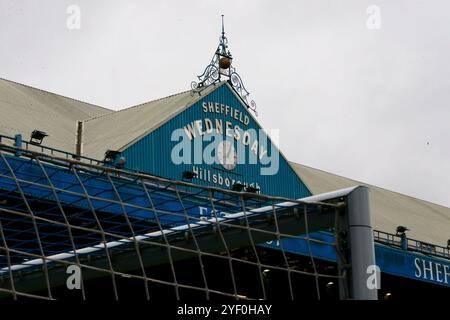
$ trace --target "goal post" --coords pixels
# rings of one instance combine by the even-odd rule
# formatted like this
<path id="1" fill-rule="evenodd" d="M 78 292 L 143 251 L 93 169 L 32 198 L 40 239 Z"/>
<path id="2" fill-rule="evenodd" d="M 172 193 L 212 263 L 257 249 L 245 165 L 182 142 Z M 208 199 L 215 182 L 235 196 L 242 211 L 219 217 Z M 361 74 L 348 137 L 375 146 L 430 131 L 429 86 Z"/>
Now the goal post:
<path id="1" fill-rule="evenodd" d="M 367 281 L 369 275 L 367 270 L 371 270 L 376 265 L 373 233 L 373 229 L 371 221 L 370 196 L 368 187 L 364 186 L 356 186 L 301 199 L 305 201 L 318 202 L 334 202 L 339 201 L 346 207 L 337 218 L 335 229 L 335 236 L 337 256 L 337 260 L 340 274 L 345 274 L 346 276 L 340 278 L 339 285 L 340 299 L 347 299 L 370 300 L 377 300 L 377 289 L 368 286 Z"/>
<path id="2" fill-rule="evenodd" d="M 204 293 L 207 299 L 212 294 L 240 299 L 245 291 L 250 298 L 267 299 L 268 272 L 279 277 L 270 284 L 279 290 L 287 290 L 287 296 L 295 300 L 297 290 L 311 290 L 301 286 L 311 279 L 316 297 L 320 299 L 323 282 L 329 280 L 339 283 L 339 299 L 377 299 L 376 291 L 367 286 L 367 269 L 375 263 L 368 188 L 360 186 L 295 200 L 195 185 L 117 169 L 85 164 L 75 160 L 57 158 L 21 149 L 21 157 L 13 156 L 16 152 L 10 148 L 0 148 L 0 296 L 53 299 L 52 288 L 64 286 L 68 279 L 68 266 L 77 266 L 81 271 L 81 289 L 83 300 L 85 296 L 83 282 L 103 276 L 110 276 L 113 284 L 114 296 L 118 298 L 116 278 L 140 280 L 145 285 L 147 300 L 150 296 L 149 287 L 162 284 L 175 289 L 178 299 L 180 287 Z M 310 250 L 305 261 L 300 262 L 280 245 L 278 258 L 266 259 L 258 244 L 268 241 L 290 239 L 304 240 Z M 336 252 L 337 274 L 327 273 L 313 253 L 313 245 L 332 246 Z M 199 282 L 195 283 L 190 279 L 184 284 L 177 275 L 175 263 L 189 259 L 198 261 Z M 242 285 L 248 279 L 236 278 L 236 272 L 249 266 L 253 268 L 253 291 Z M 160 265 L 167 266 L 172 275 L 171 280 L 162 280 L 147 269 Z M 316 239 L 310 234 L 322 230 L 334 230 L 334 243 L 327 243 Z M 219 277 L 209 262 L 212 258 L 221 262 L 223 274 Z M 227 276 L 230 280 L 226 285 L 214 283 Z M 202 216 L 200 206 L 210 212 L 210 216 Z M 233 251 L 243 249 L 247 253 L 236 256 Z M 279 289 L 280 280 L 286 282 L 284 289 Z"/>
<path id="3" fill-rule="evenodd" d="M 350 277 L 348 277 L 349 295 L 349 299 L 377 300 L 377 288 L 368 286 L 369 271 L 374 270 L 378 272 L 376 268 L 375 254 L 373 232 L 371 221 L 370 199 L 369 190 L 366 186 L 359 186 L 350 192 L 348 196 L 348 204 L 347 215 L 348 223 L 347 227 L 350 238 L 350 261 L 351 268 Z M 379 278 L 379 274 L 375 274 L 375 277 Z M 347 290 L 341 290 L 342 293 Z"/>

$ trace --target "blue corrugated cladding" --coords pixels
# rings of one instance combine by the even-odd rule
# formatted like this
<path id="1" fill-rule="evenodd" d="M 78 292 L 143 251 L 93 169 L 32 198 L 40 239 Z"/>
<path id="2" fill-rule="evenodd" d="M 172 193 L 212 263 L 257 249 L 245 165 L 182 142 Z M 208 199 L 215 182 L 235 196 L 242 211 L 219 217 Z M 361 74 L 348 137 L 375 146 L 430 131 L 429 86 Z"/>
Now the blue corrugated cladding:
<path id="1" fill-rule="evenodd" d="M 191 182 L 203 185 L 208 185 L 225 188 L 230 188 L 234 182 L 247 183 L 259 188 L 263 194 L 294 198 L 298 198 L 311 195 L 306 186 L 295 173 L 284 157 L 280 154 L 278 171 L 271 175 L 261 175 L 261 167 L 267 167 L 267 163 L 262 165 L 259 160 L 257 164 L 239 164 L 232 170 L 226 170 L 219 164 L 192 164 L 188 163 L 174 164 L 171 157 L 172 149 L 180 141 L 171 141 L 172 132 L 177 129 L 183 129 L 187 124 L 195 125 L 194 121 L 208 119 L 214 123 L 215 119 L 222 119 L 225 132 L 225 122 L 230 120 L 232 129 L 237 124 L 241 129 L 241 139 L 244 131 L 252 128 L 257 132 L 256 136 L 252 135 L 250 144 L 244 147 L 248 153 L 254 140 L 263 141 L 264 136 L 258 123 L 249 116 L 248 126 L 228 115 L 212 112 L 203 112 L 203 102 L 219 103 L 239 110 L 244 116 L 248 115 L 248 111 L 227 85 L 222 85 L 190 107 L 151 133 L 130 146 L 122 154 L 127 158 L 127 167 L 155 175 L 177 180 L 181 180 L 183 171 L 197 171 L 202 170 L 203 179 L 195 178 Z M 266 147 L 268 156 L 272 154 L 272 149 L 276 150 L 269 140 Z M 233 141 L 236 149 L 238 143 L 242 143 L 242 139 Z"/>

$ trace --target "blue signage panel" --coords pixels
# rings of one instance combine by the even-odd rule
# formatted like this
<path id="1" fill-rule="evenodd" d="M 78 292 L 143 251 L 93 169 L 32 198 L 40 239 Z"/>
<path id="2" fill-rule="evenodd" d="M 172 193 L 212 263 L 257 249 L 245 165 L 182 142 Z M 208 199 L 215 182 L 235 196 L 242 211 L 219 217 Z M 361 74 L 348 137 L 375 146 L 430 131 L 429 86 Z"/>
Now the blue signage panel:
<path id="1" fill-rule="evenodd" d="M 450 287 L 450 261 L 448 260 L 436 258 L 431 256 L 403 250 L 376 243 L 375 250 L 377 264 L 383 272 L 408 278 L 419 280 Z"/>
<path id="2" fill-rule="evenodd" d="M 296 198 L 306 197 L 311 194 L 272 141 L 229 86 L 224 84 L 200 99 L 191 106 L 152 132 L 124 150 L 121 154 L 127 158 L 127 167 L 167 178 L 178 180 L 182 179 L 183 171 L 193 172 L 197 175 L 192 179 L 193 183 L 229 189 L 236 185 L 249 186 L 260 190 L 262 194 Z M 284 138 L 280 132 L 280 139 Z"/>
<path id="3" fill-rule="evenodd" d="M 413 279 L 450 287 L 450 261 L 418 253 L 395 248 L 377 243 L 376 242 L 375 247 L 376 263 L 382 272 Z M 333 245 L 334 239 L 332 234 L 324 232 L 316 232 L 310 234 L 310 238 L 318 240 L 326 243 L 319 243 L 312 241 L 309 242 L 304 239 L 284 239 L 280 241 L 270 241 L 260 245 L 262 246 L 279 250 L 282 248 L 287 252 L 306 256 L 310 256 L 310 251 L 313 257 L 329 261 L 337 262 L 336 252 Z"/>

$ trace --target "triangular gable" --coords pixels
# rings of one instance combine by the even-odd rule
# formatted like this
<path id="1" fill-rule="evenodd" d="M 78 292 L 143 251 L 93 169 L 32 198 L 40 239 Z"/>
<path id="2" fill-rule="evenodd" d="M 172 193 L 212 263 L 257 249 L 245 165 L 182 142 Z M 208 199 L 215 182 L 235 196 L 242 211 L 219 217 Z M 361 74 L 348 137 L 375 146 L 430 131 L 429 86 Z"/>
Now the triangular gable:
<path id="1" fill-rule="evenodd" d="M 191 90 L 180 93 L 121 110 L 107 115 L 87 120 L 84 125 L 84 155 L 93 158 L 102 159 L 106 150 L 113 150 L 122 151 L 140 139 L 144 137 L 171 119 L 202 98 L 202 95 L 210 93 L 216 86 L 210 86 L 200 93 L 196 93 Z"/>
<path id="2" fill-rule="evenodd" d="M 183 172 L 187 171 L 197 173 L 197 177 L 191 181 L 195 183 L 225 188 L 231 188 L 233 184 L 238 183 L 255 187 L 260 189 L 261 193 L 265 194 L 296 198 L 310 195 L 310 192 L 293 170 L 289 163 L 269 138 L 265 146 L 261 146 L 266 134 L 232 87 L 228 83 L 213 88 L 210 92 L 205 93 L 189 106 L 157 128 L 124 149 L 122 154 L 127 160 L 126 166 L 131 168 L 172 179 L 181 180 Z M 179 163 L 179 157 L 174 162 L 174 150 L 179 146 L 183 136 L 190 141 L 192 146 L 201 139 L 205 138 L 211 130 L 226 137 L 226 127 L 234 145 L 235 152 L 239 148 L 248 154 L 253 153 L 256 157 L 256 163 L 245 162 L 236 164 L 233 168 L 227 167 L 222 163 L 218 162 L 212 164 L 203 162 L 202 157 L 196 159 L 192 148 L 190 162 Z M 271 157 L 278 153 L 278 159 L 272 158 L 277 162 L 275 171 L 270 172 L 270 165 Z M 202 141 L 203 148 L 208 145 L 209 141 Z M 234 135 L 236 126 L 241 134 Z M 244 144 L 244 135 L 246 139 Z"/>

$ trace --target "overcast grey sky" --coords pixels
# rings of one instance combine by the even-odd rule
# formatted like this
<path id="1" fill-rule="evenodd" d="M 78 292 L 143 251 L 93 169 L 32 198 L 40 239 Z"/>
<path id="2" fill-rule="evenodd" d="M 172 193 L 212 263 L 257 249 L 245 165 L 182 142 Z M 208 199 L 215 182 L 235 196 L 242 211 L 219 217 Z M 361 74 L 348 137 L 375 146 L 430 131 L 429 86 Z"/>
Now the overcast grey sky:
<path id="1" fill-rule="evenodd" d="M 450 2 L 446 0 L 411 0 L 367 1 L 363 0 L 255 1 L 216 1 L 194 0 L 185 1 L 53 0 L 0 0 L 0 77 L 8 79 L 116 110 L 189 89 L 190 84 L 208 63 L 217 45 L 220 32 L 220 15 L 225 14 L 226 31 L 235 66 L 258 106 L 258 121 L 267 129 L 280 128 L 280 148 L 290 160 L 437 203 L 450 207 Z M 67 29 L 67 7 L 76 4 L 81 10 L 80 29 Z M 374 22 L 375 14 L 370 5 L 379 7 L 381 25 Z"/>

